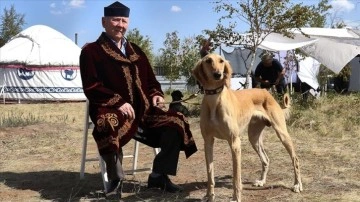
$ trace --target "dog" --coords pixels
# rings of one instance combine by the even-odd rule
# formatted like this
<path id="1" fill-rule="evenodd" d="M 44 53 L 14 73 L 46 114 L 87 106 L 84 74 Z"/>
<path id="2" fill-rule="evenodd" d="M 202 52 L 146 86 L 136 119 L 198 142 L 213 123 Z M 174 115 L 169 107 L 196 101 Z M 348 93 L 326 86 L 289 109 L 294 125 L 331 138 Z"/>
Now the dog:
<path id="1" fill-rule="evenodd" d="M 262 132 L 265 126 L 272 126 L 280 140 L 290 155 L 294 167 L 295 179 L 293 190 L 295 192 L 300 192 L 303 190 L 300 173 L 300 164 L 294 148 L 292 140 L 288 133 L 286 123 L 286 117 L 289 111 L 289 104 L 283 105 L 287 108 L 282 108 L 269 92 L 264 89 L 254 89 L 234 90 L 230 89 L 230 80 L 232 73 L 232 69 L 229 62 L 217 54 L 208 54 L 196 63 L 195 67 L 190 71 L 196 80 L 201 84 L 204 90 L 204 95 L 201 106 L 200 119 L 200 127 L 202 136 L 204 139 L 204 146 L 208 180 L 206 197 L 208 201 L 215 201 L 214 189 L 215 185 L 214 178 L 213 152 L 214 140 L 216 137 L 227 141 L 231 149 L 233 168 L 233 201 L 241 201 L 241 192 L 242 188 L 241 175 L 241 143 L 240 136 L 247 128 L 249 140 L 253 148 L 259 156 L 262 164 L 262 170 L 260 179 L 255 181 L 254 186 L 262 187 L 266 183 L 266 179 L 269 167 L 269 159 L 264 149 Z"/>

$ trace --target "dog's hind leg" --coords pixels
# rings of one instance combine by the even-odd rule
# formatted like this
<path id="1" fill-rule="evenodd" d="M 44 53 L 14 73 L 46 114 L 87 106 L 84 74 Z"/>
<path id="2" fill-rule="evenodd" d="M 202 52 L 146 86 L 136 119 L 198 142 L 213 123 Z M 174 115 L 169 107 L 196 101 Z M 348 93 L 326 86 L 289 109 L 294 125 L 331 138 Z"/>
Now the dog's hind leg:
<path id="1" fill-rule="evenodd" d="M 215 185 L 214 174 L 213 154 L 214 136 L 209 136 L 203 136 L 204 140 L 205 157 L 206 161 L 207 173 L 208 180 L 207 187 L 207 196 L 206 194 L 207 201 L 213 202 L 214 200 L 215 202 L 215 196 L 214 189 Z"/>
<path id="2" fill-rule="evenodd" d="M 288 133 L 286 126 L 285 119 L 282 123 L 281 121 L 280 124 L 273 124 L 273 128 L 274 128 L 277 134 L 277 135 L 288 152 L 291 158 L 293 164 L 294 170 L 295 180 L 293 188 L 294 193 L 295 192 L 300 192 L 303 190 L 302 185 L 300 173 L 300 164 L 295 151 L 292 140 Z"/>
<path id="3" fill-rule="evenodd" d="M 252 185 L 257 186 L 263 186 L 266 182 L 267 174 L 269 170 L 269 164 L 270 162 L 263 145 L 263 139 L 262 132 L 265 126 L 264 122 L 257 117 L 253 117 L 251 121 L 250 122 L 248 129 L 248 137 L 251 144 L 253 148 L 257 153 L 260 158 L 262 165 L 262 170 L 260 179 L 256 180 L 254 184 Z"/>

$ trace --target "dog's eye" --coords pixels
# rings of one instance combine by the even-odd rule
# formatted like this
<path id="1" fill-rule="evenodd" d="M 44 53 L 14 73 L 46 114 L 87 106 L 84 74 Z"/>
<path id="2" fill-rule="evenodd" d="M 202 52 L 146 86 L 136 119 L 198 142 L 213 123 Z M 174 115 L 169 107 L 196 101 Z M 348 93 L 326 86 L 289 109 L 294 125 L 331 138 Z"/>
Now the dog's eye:
<path id="1" fill-rule="evenodd" d="M 207 63 L 212 63 L 212 59 L 210 58 L 208 58 L 204 61 Z"/>
<path id="2" fill-rule="evenodd" d="M 221 59 L 220 58 L 219 63 L 223 63 L 224 61 L 225 60 Z"/>

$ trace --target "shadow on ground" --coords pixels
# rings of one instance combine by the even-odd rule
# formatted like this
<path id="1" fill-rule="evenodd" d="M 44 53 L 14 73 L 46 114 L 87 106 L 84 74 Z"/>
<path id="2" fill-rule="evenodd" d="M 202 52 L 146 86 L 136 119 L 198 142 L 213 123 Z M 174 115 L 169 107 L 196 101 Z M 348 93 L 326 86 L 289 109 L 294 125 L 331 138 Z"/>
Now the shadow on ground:
<path id="1" fill-rule="evenodd" d="M 24 173 L 6 172 L 0 173 L 0 181 L 10 188 L 20 190 L 30 190 L 38 192 L 41 196 L 41 199 L 55 201 L 77 201 L 81 200 L 92 201 L 105 201 L 102 183 L 101 175 L 97 173 L 93 174 L 85 173 L 84 179 L 80 180 L 79 173 L 75 172 L 59 171 L 53 171 L 29 172 Z M 193 199 L 189 198 L 189 193 L 194 190 L 204 189 L 204 194 L 206 189 L 206 184 L 203 182 L 199 182 L 180 184 L 184 189 L 184 192 L 173 194 L 164 192 L 158 189 L 147 189 L 147 182 L 141 182 L 134 180 L 125 180 L 123 187 L 123 201 L 159 201 L 159 199 L 167 201 L 201 201 L 198 199 Z M 221 183 L 216 185 L 221 186 Z"/>
<path id="2" fill-rule="evenodd" d="M 85 173 L 84 179 L 80 180 L 79 174 L 78 172 L 56 171 L 42 171 L 40 172 L 30 172 L 24 173 L 4 172 L 0 173 L 0 181 L 10 188 L 20 190 L 30 190 L 38 192 L 41 196 L 41 199 L 55 201 L 77 201 L 81 200 L 92 201 L 106 201 L 104 195 L 101 176 L 97 173 L 93 174 Z M 141 182 L 137 180 L 127 180 L 124 181 L 122 192 L 123 192 L 122 201 L 186 201 L 190 202 L 201 201 L 201 198 L 206 194 L 206 182 L 190 182 L 178 185 L 183 187 L 184 191 L 180 193 L 167 193 L 157 189 L 147 189 L 147 182 Z M 217 188 L 232 189 L 232 177 L 228 175 L 215 178 Z M 202 196 L 191 196 L 189 193 L 200 190 Z M 286 188 L 280 186 L 271 186 L 263 189 Z M 245 186 L 243 190 L 254 190 L 248 187 L 247 182 L 243 182 Z"/>

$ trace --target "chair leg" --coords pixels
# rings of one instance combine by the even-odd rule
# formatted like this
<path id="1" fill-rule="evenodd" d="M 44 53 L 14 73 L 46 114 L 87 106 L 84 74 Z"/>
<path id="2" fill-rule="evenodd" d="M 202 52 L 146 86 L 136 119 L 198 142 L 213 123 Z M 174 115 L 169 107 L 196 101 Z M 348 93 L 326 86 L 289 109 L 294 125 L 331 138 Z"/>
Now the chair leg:
<path id="1" fill-rule="evenodd" d="M 89 126 L 89 103 L 87 99 L 86 103 L 85 116 L 85 122 L 83 132 L 84 130 L 83 137 L 82 155 L 81 163 L 80 174 L 80 179 L 84 179 L 85 165 L 86 160 L 87 142 Z"/>
<path id="2" fill-rule="evenodd" d="M 137 164 L 138 158 L 138 154 L 139 142 L 137 141 L 135 141 L 134 150 L 133 160 L 132 175 L 135 175 L 136 174 Z"/>

